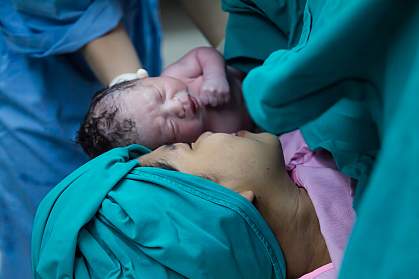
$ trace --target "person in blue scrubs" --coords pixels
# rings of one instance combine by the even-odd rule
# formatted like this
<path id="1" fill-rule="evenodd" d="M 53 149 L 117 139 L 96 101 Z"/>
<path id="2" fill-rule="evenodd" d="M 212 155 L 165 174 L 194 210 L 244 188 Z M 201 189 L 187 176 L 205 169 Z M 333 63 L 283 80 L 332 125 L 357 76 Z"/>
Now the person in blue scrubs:
<path id="1" fill-rule="evenodd" d="M 160 71 L 160 31 L 157 0 L 131 0 L 121 1 L 113 0 L 89 1 L 85 0 L 63 1 L 48 0 L 44 1 L 2 0 L 0 6 L 0 207 L 0 278 L 31 278 L 30 258 L 30 242 L 33 217 L 37 206 L 43 196 L 62 178 L 88 159 L 74 141 L 75 133 L 87 108 L 92 94 L 102 86 L 98 80 L 105 84 L 118 74 L 131 71 L 140 66 L 146 68 L 151 75 L 158 75 Z M 123 44 L 124 40 L 130 42 L 127 46 Z"/>

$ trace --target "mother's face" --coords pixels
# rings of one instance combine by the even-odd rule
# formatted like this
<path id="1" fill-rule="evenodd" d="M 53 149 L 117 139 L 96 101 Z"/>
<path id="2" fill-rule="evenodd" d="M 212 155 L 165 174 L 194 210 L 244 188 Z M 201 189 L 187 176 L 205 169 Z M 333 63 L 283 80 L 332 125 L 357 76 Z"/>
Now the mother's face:
<path id="1" fill-rule="evenodd" d="M 239 192 L 248 190 L 257 191 L 262 189 L 256 189 L 264 186 L 286 174 L 284 164 L 281 146 L 277 137 L 267 133 L 256 134 L 245 131 L 242 131 L 235 134 L 228 134 L 207 132 L 203 134 L 192 144 L 179 143 L 171 145 L 165 145 L 148 154 L 141 157 L 140 159 L 142 166 L 155 166 L 160 167 L 169 166 L 182 172 L 194 175 L 206 177 L 235 191 Z"/>

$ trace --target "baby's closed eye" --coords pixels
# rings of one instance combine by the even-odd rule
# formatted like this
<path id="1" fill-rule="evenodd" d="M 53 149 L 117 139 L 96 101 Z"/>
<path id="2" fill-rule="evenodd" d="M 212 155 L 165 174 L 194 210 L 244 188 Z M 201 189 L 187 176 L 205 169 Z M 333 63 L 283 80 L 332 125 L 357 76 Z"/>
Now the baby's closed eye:
<path id="1" fill-rule="evenodd" d="M 176 125 L 173 119 L 169 119 L 167 122 L 168 128 L 168 138 L 170 143 L 176 142 L 177 141 L 176 132 Z"/>

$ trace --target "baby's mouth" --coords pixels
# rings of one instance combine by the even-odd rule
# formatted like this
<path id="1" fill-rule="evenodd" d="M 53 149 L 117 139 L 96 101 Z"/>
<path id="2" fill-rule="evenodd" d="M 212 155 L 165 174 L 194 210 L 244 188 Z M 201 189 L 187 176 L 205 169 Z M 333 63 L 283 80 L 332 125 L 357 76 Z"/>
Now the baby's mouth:
<path id="1" fill-rule="evenodd" d="M 200 110 L 200 105 L 197 99 L 192 96 L 188 95 L 190 102 L 190 107 L 193 114 L 193 115 L 197 114 Z"/>

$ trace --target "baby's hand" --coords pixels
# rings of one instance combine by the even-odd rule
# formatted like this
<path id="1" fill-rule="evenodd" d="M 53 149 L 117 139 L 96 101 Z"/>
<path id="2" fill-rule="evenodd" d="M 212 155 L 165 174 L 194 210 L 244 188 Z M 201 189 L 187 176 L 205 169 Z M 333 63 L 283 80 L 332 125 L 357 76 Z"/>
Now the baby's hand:
<path id="1" fill-rule="evenodd" d="M 201 104 L 205 106 L 209 105 L 213 107 L 223 105 L 229 102 L 230 98 L 230 87 L 228 82 L 225 77 L 210 78 L 204 76 L 203 82 L 198 99 L 200 100 Z"/>

